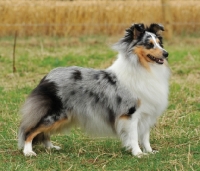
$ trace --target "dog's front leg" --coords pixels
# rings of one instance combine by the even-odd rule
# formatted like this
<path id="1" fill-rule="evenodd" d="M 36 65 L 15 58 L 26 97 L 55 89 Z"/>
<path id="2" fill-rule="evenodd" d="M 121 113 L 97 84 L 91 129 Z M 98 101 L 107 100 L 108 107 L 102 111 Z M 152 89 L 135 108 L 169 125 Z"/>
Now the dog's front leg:
<path id="1" fill-rule="evenodd" d="M 140 141 L 141 145 L 143 148 L 143 152 L 149 153 L 147 152 L 152 152 L 152 149 L 150 145 L 150 128 L 146 128 L 146 129 L 140 136 Z"/>
<path id="2" fill-rule="evenodd" d="M 152 149 L 152 148 L 150 144 L 150 128 L 145 128 L 147 129 L 143 132 L 144 133 L 140 135 L 140 142 L 143 148 L 143 152 L 148 153 L 156 153 L 159 151 L 153 150 Z"/>
<path id="3" fill-rule="evenodd" d="M 144 153 L 141 150 L 139 146 L 138 139 L 138 119 L 137 115 L 133 114 L 132 116 L 122 117 L 120 117 L 120 118 L 117 125 L 117 132 L 119 136 L 122 141 L 124 147 L 125 147 L 129 150 L 131 150 L 132 154 L 135 156 L 141 157 Z"/>
<path id="4" fill-rule="evenodd" d="M 133 117 L 132 119 L 131 117 L 130 129 L 129 127 L 128 136 L 128 141 L 129 141 L 131 146 L 132 154 L 139 157 L 142 155 L 143 155 L 143 154 L 139 146 L 138 139 L 138 119 Z"/>

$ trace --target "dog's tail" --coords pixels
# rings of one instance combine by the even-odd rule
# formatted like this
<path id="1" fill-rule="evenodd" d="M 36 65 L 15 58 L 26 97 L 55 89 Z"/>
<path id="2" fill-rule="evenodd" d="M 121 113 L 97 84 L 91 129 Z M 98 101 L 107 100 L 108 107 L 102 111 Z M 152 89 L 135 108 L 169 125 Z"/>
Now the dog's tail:
<path id="1" fill-rule="evenodd" d="M 18 145 L 19 149 L 23 148 L 26 136 L 31 130 L 35 128 L 42 118 L 42 117 L 46 115 L 49 109 L 48 105 L 48 101 L 43 98 L 39 95 L 34 96 L 31 94 L 28 98 L 23 106 L 21 111 L 22 115 L 22 118 L 18 134 Z"/>
<path id="2" fill-rule="evenodd" d="M 27 99 L 21 110 L 21 112 L 22 116 L 18 134 L 18 145 L 19 149 L 23 148 L 27 135 L 33 131 L 41 124 L 42 124 L 42 120 L 45 116 L 50 115 L 54 113 L 59 113 L 62 108 L 62 104 L 61 100 L 57 95 L 57 87 L 55 83 L 47 80 L 43 79 L 40 83 L 32 92 Z M 39 134 L 35 139 L 43 137 Z"/>

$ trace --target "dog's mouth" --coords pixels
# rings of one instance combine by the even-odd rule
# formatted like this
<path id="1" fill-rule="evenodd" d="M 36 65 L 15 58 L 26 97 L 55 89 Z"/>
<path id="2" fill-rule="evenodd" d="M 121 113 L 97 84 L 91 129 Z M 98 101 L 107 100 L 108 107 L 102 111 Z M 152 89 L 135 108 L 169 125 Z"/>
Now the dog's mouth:
<path id="1" fill-rule="evenodd" d="M 151 59 L 153 61 L 154 61 L 159 64 L 163 64 L 164 63 L 164 59 L 160 58 L 157 58 L 149 54 L 146 56 Z"/>

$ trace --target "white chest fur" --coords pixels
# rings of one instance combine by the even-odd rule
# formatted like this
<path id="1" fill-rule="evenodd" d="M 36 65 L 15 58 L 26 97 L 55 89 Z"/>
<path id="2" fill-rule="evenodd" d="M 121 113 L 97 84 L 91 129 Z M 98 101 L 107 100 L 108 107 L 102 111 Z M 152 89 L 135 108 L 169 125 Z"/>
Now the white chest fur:
<path id="1" fill-rule="evenodd" d="M 125 57 L 120 54 L 119 54 L 118 58 L 111 67 L 107 68 L 113 71 L 118 77 L 118 78 L 121 82 L 133 95 L 133 96 L 137 96 L 141 101 L 141 110 L 143 114 L 152 116 L 156 118 L 163 113 L 162 112 L 166 109 L 168 102 L 168 82 L 170 74 L 170 70 L 169 69 L 166 60 L 165 63 L 161 65 L 157 64 L 149 63 L 151 71 L 148 71 L 142 66 L 140 64 L 137 60 L 137 56 L 133 55 L 126 59 L 126 57 Z"/>

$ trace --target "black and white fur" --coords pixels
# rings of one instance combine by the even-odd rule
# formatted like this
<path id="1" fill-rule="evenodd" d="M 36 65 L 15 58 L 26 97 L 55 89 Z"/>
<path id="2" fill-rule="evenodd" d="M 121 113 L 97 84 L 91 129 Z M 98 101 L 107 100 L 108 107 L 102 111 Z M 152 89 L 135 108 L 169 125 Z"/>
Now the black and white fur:
<path id="1" fill-rule="evenodd" d="M 148 28 L 144 28 L 143 24 L 135 24 L 128 29 L 124 38 L 114 45 L 114 48 L 119 51 L 118 59 L 107 70 L 99 70 L 87 68 L 75 67 L 62 67 L 54 69 L 43 78 L 35 89 L 30 94 L 22 108 L 22 118 L 19 130 L 18 142 L 19 148 L 23 148 L 23 152 L 25 156 L 32 156 L 37 154 L 32 149 L 32 143 L 36 139 L 44 144 L 48 148 L 53 148 L 60 149 L 60 147 L 53 145 L 50 140 L 51 134 L 68 130 L 73 126 L 78 126 L 90 134 L 97 136 L 117 136 L 121 139 L 123 146 L 131 150 L 133 155 L 140 156 L 147 152 L 153 152 L 149 142 L 150 131 L 150 127 L 154 125 L 158 116 L 160 116 L 167 106 L 169 69 L 164 58 L 158 60 L 164 60 L 163 65 L 160 63 L 149 63 L 150 70 L 145 68 L 141 63 L 136 53 L 134 53 L 134 48 L 141 45 L 146 48 L 145 42 L 147 38 L 155 39 L 157 37 L 155 30 L 160 25 L 153 24 Z M 159 46 L 160 50 L 167 53 L 159 44 L 155 42 L 155 46 Z M 139 142 L 143 148 L 143 153 L 139 146 Z"/>

